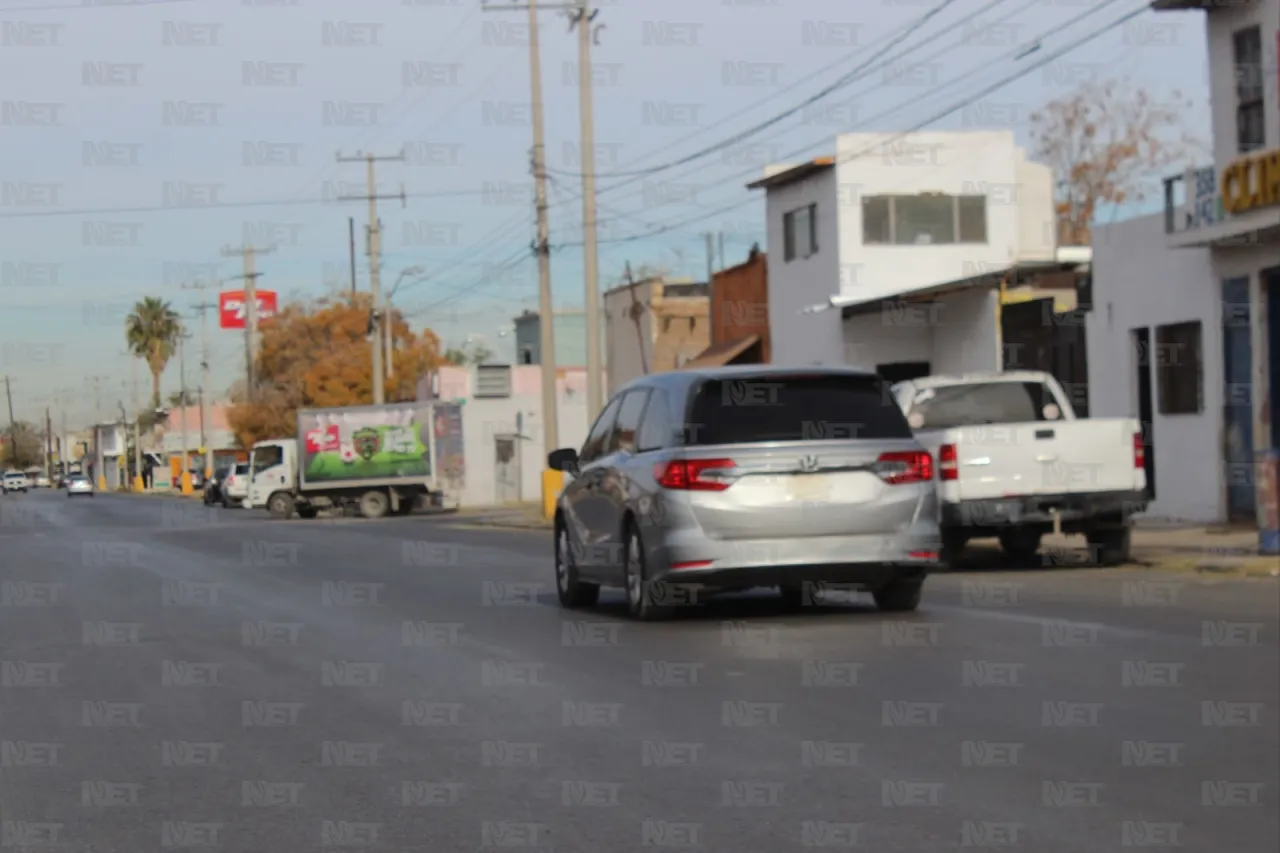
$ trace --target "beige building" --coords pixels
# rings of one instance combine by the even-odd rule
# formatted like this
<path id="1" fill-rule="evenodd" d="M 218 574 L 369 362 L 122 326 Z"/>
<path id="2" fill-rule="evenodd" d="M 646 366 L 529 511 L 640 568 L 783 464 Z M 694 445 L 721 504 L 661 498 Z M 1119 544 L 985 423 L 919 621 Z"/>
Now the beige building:
<path id="1" fill-rule="evenodd" d="M 652 277 L 605 291 L 604 298 L 607 379 L 610 396 L 631 380 L 643 375 L 679 369 L 707 349 L 711 341 L 709 314 L 710 302 L 707 284 Z"/>

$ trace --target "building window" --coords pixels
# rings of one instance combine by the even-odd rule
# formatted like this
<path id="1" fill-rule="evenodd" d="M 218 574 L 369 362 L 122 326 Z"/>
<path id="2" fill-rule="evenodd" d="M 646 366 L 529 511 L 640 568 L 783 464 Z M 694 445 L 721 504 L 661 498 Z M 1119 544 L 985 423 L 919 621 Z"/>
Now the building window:
<path id="1" fill-rule="evenodd" d="M 1202 322 L 1195 321 L 1157 327 L 1155 355 L 1159 401 L 1159 413 L 1167 415 L 1200 414 L 1203 410 Z"/>
<path id="2" fill-rule="evenodd" d="M 1237 104 L 1237 142 L 1238 152 L 1243 154 L 1260 149 L 1265 146 L 1264 90 L 1261 26 L 1253 26 L 1234 33 L 1233 43 Z"/>
<path id="3" fill-rule="evenodd" d="M 812 204 L 786 213 L 783 218 L 784 234 L 784 260 L 788 262 L 797 258 L 806 259 L 815 254 L 818 249 L 816 235 L 816 204 Z"/>
<path id="4" fill-rule="evenodd" d="M 956 195 L 934 194 L 867 196 L 862 201 L 863 227 L 863 243 L 874 245 L 946 245 L 987 243 L 986 197 L 981 195 Z"/>

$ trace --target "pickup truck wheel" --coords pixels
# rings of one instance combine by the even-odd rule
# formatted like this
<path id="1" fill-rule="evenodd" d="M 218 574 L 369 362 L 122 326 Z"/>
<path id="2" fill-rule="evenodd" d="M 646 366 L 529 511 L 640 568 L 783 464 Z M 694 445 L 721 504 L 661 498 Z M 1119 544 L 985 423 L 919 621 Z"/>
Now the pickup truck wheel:
<path id="1" fill-rule="evenodd" d="M 362 516 L 367 519 L 377 519 L 385 516 L 389 509 L 389 498 L 384 492 L 374 490 L 364 493 L 359 500 L 359 509 Z"/>
<path id="2" fill-rule="evenodd" d="M 291 496 L 283 491 L 272 495 L 267 502 L 267 507 L 268 511 L 273 518 L 279 520 L 287 520 L 292 517 L 295 509 L 295 505 Z"/>
<path id="3" fill-rule="evenodd" d="M 1041 542 L 1041 535 L 1037 533 L 1024 531 L 1011 531 L 1001 535 L 999 539 L 1002 550 L 1011 561 L 1021 564 L 1032 563 L 1036 561 Z"/>
<path id="4" fill-rule="evenodd" d="M 1110 567 L 1122 565 L 1131 561 L 1131 528 L 1126 526 L 1122 528 L 1103 528 L 1090 531 L 1086 537 L 1091 550 L 1099 566 Z"/>
<path id="5" fill-rule="evenodd" d="M 873 592 L 873 598 L 879 610 L 886 612 L 911 612 L 917 609 L 922 596 L 923 581 L 896 581 Z"/>

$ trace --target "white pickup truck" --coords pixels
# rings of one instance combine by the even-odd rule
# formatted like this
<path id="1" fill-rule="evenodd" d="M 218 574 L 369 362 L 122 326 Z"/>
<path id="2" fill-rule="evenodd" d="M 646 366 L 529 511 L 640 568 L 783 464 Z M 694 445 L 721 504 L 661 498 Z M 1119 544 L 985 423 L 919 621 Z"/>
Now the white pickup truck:
<path id="1" fill-rule="evenodd" d="M 893 394 L 920 442 L 937 460 L 944 563 L 956 560 L 970 539 L 995 536 L 1010 559 L 1020 562 L 1034 561 L 1043 535 L 1052 531 L 1085 534 L 1094 560 L 1104 565 L 1118 565 L 1129 560 L 1131 516 L 1146 509 L 1146 481 L 1141 424 L 1134 419 L 1077 419 L 1064 390 L 1050 374 L 1033 371 L 922 377 L 893 385 Z"/>

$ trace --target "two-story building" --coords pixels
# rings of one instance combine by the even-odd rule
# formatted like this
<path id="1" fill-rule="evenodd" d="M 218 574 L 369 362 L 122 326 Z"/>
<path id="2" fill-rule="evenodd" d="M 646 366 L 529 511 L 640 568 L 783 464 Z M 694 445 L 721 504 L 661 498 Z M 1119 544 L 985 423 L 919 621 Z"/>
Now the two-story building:
<path id="1" fill-rule="evenodd" d="M 1276 61 L 1280 42 L 1280 0 L 1154 0 L 1155 10 L 1204 10 L 1208 46 L 1214 163 L 1165 180 L 1165 212 L 1095 229 L 1093 311 L 1088 323 L 1091 404 L 1095 414 L 1134 416 L 1145 422 L 1154 516 L 1197 522 L 1245 521 L 1258 523 L 1265 548 L 1280 550 L 1280 511 L 1277 507 L 1275 451 L 1280 447 L 1280 422 L 1272 414 L 1280 393 L 1280 240 L 1280 88 Z"/>
<path id="2" fill-rule="evenodd" d="M 1021 263 L 1052 265 L 1056 260 L 1051 170 L 1030 161 L 1010 131 L 894 133 L 838 135 L 835 155 L 792 166 L 769 167 L 765 177 L 747 186 L 766 191 L 767 247 L 769 263 L 769 322 L 774 363 L 795 365 L 854 363 L 869 365 L 903 355 L 880 351 L 910 338 L 915 344 L 910 360 L 949 364 L 949 369 L 997 369 L 1000 363 L 998 324 L 999 295 L 994 287 L 969 287 L 966 283 Z M 877 301 L 951 283 L 966 284 L 930 298 L 930 317 L 905 319 L 915 330 L 886 329 Z M 872 306 L 871 316 L 847 309 Z"/>

